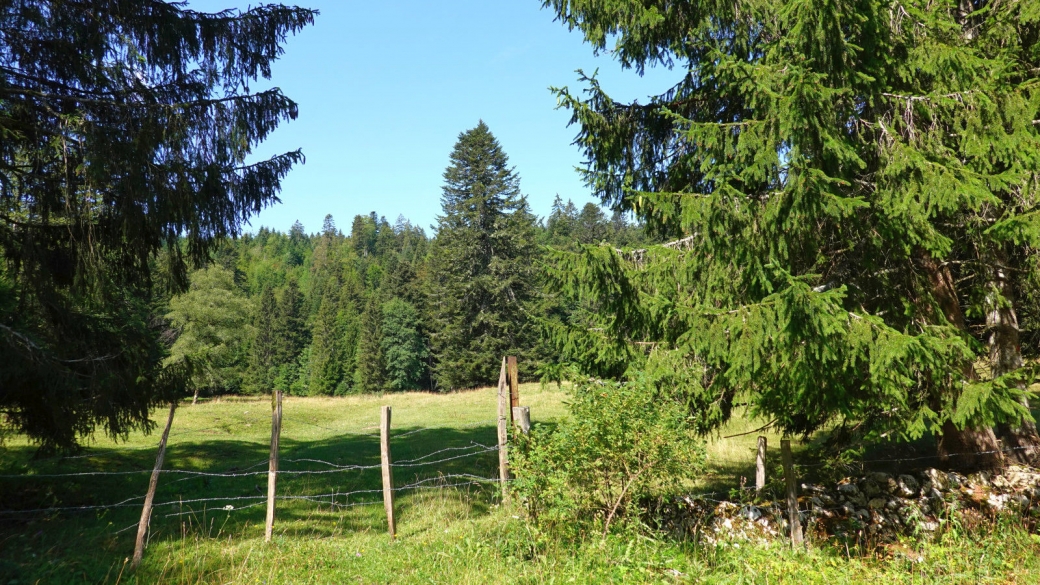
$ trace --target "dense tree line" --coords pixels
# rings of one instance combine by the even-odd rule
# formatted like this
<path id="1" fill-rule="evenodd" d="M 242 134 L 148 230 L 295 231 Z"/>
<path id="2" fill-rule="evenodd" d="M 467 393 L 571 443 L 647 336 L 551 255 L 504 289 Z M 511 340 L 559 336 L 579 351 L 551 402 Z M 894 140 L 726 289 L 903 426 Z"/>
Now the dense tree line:
<path id="1" fill-rule="evenodd" d="M 340 230 L 328 215 L 319 233 L 308 233 L 298 221 L 287 233 L 265 229 L 225 243 L 216 253 L 213 265 L 191 274 L 189 291 L 170 300 L 165 315 L 173 341 L 170 362 L 189 356 L 201 365 L 194 373 L 194 384 L 208 392 L 266 393 L 275 388 L 292 394 L 329 395 L 396 390 L 467 388 L 495 383 L 502 354 L 520 355 L 523 375 L 533 376 L 539 368 L 557 360 L 541 335 L 546 320 L 566 318 L 574 309 L 544 289 L 542 266 L 550 248 L 573 250 L 582 244 L 605 243 L 611 247 L 643 242 L 643 230 L 619 213 L 609 217 L 594 203 L 579 209 L 557 197 L 546 220 L 537 219 L 519 190 L 519 179 L 489 128 L 483 122 L 461 135 L 445 172 L 441 213 L 433 237 L 401 216 L 393 225 L 374 212 L 353 217 L 348 234 Z"/>

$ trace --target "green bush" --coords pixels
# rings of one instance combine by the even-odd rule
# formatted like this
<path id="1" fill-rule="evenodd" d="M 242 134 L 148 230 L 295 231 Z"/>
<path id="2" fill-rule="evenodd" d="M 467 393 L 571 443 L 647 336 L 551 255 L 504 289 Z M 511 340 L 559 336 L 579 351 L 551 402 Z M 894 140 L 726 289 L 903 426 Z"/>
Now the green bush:
<path id="1" fill-rule="evenodd" d="M 639 521 L 641 503 L 650 497 L 681 486 L 703 469 L 705 457 L 703 442 L 694 435 L 690 410 L 679 399 L 665 397 L 643 379 L 625 383 L 591 381 L 575 384 L 569 415 L 556 428 L 536 427 L 528 438 L 521 438 L 513 464 L 515 476 L 514 490 L 533 518 L 543 528 L 579 535 L 591 529 L 601 530 L 605 535 L 618 520 Z"/>

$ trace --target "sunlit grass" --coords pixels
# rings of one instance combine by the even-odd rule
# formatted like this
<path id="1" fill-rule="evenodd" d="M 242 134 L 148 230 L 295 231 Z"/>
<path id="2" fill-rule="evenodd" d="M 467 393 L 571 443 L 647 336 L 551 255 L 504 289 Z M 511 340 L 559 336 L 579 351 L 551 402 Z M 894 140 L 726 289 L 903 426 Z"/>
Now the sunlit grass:
<path id="1" fill-rule="evenodd" d="M 281 477 L 279 495 L 334 494 L 323 501 L 279 500 L 274 542 L 263 542 L 265 477 L 270 435 L 270 398 L 215 398 L 177 409 L 165 468 L 240 473 L 259 471 L 260 475 L 234 478 L 162 475 L 145 562 L 136 573 L 128 567 L 141 500 L 122 508 L 0 517 L 0 585 L 36 583 L 599 583 L 607 582 L 688 583 L 1033 583 L 1040 566 L 1038 539 L 1013 523 L 999 526 L 991 532 L 949 534 L 939 544 L 904 544 L 879 558 L 860 558 L 821 542 L 806 553 L 794 553 L 784 544 L 697 549 L 692 543 L 634 534 L 569 543 L 538 532 L 516 507 L 500 505 L 498 485 L 491 483 L 397 493 L 397 540 L 387 534 L 378 469 Z M 495 444 L 497 407 L 495 388 L 448 394 L 409 393 L 337 398 L 285 398 L 282 437 L 282 470 L 331 468 L 305 459 L 362 467 L 378 463 L 379 406 L 393 406 L 392 449 L 396 462 L 416 458 L 447 448 Z M 77 458 L 33 460 L 35 449 L 22 438 L 10 436 L 0 449 L 0 473 L 27 477 L 0 479 L 0 510 L 102 505 L 144 495 L 159 433 L 133 435 L 124 443 L 101 437 Z M 779 460 L 779 435 L 754 432 L 766 422 L 737 417 L 708 444 L 708 471 L 695 489 L 722 491 L 737 486 L 742 475 L 752 482 L 757 435 L 767 435 L 771 462 Z M 491 451 L 430 466 L 394 470 L 397 487 L 448 473 L 497 477 L 497 454 Z M 566 415 L 567 388 L 523 384 L 520 403 L 531 406 L 534 424 L 551 424 Z M 137 470 L 131 475 L 34 478 L 38 474 Z M 183 501 L 218 496 L 254 499 L 193 503 Z M 155 411 L 154 420 L 164 423 L 166 411 Z"/>

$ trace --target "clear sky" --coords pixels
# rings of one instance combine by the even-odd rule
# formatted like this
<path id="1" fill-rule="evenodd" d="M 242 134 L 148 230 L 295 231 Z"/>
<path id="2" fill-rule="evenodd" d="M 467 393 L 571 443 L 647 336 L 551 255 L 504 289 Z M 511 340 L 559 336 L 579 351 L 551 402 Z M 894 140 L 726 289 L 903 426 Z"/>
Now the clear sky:
<path id="1" fill-rule="evenodd" d="M 580 206 L 593 198 L 573 168 L 582 162 L 581 152 L 572 144 L 577 128 L 568 126 L 570 112 L 556 109 L 556 100 L 548 86 L 579 87 L 575 70 L 598 71 L 601 81 L 615 99 L 646 101 L 646 96 L 666 90 L 680 75 L 663 70 L 649 70 L 644 78 L 623 69 L 606 54 L 596 58 L 578 31 L 570 32 L 535 0 L 392 0 L 358 2 L 353 0 L 300 0 L 297 4 L 321 10 L 315 24 L 288 40 L 269 84 L 259 83 L 254 90 L 276 85 L 301 106 L 298 120 L 284 124 L 254 153 L 260 157 L 301 147 L 308 162 L 295 168 L 283 183 L 282 201 L 254 218 L 250 232 L 262 225 L 284 231 L 298 218 L 309 232 L 319 231 L 326 212 L 333 215 L 340 229 L 347 230 L 354 215 L 375 211 L 393 223 L 400 214 L 427 230 L 440 212 L 441 178 L 458 135 L 483 119 L 497 137 L 521 179 L 521 188 L 536 215 L 546 216 L 556 193 Z M 235 0 L 191 0 L 192 9 L 246 8 L 248 3 Z"/>

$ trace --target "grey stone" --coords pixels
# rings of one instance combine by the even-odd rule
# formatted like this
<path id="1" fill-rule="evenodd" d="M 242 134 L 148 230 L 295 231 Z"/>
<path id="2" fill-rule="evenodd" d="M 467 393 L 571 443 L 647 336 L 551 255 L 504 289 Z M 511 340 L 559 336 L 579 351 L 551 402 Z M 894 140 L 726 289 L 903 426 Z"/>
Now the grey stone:
<path id="1" fill-rule="evenodd" d="M 762 512 L 758 507 L 754 506 L 745 506 L 740 512 L 741 517 L 745 518 L 751 521 L 755 521 L 762 517 Z"/>
<path id="2" fill-rule="evenodd" d="M 943 471 L 932 468 L 925 471 L 924 473 L 933 488 L 940 490 L 946 489 L 947 481 L 947 476 Z"/>
<path id="3" fill-rule="evenodd" d="M 846 501 L 856 506 L 861 507 L 866 506 L 867 498 L 861 493 L 857 491 L 857 493 L 846 496 Z"/>
<path id="4" fill-rule="evenodd" d="M 884 472 L 874 472 L 870 473 L 866 476 L 879 484 L 887 483 L 886 482 L 893 477 L 889 474 Z"/>
<path id="5" fill-rule="evenodd" d="M 897 482 L 898 484 L 898 493 L 904 497 L 913 497 L 917 495 L 919 487 L 917 480 L 913 476 L 904 474 L 898 476 Z"/>
<path id="6" fill-rule="evenodd" d="M 837 485 L 837 491 L 842 494 L 847 495 L 853 495 L 859 493 L 859 489 L 855 484 L 850 482 L 851 483 L 841 483 Z"/>

